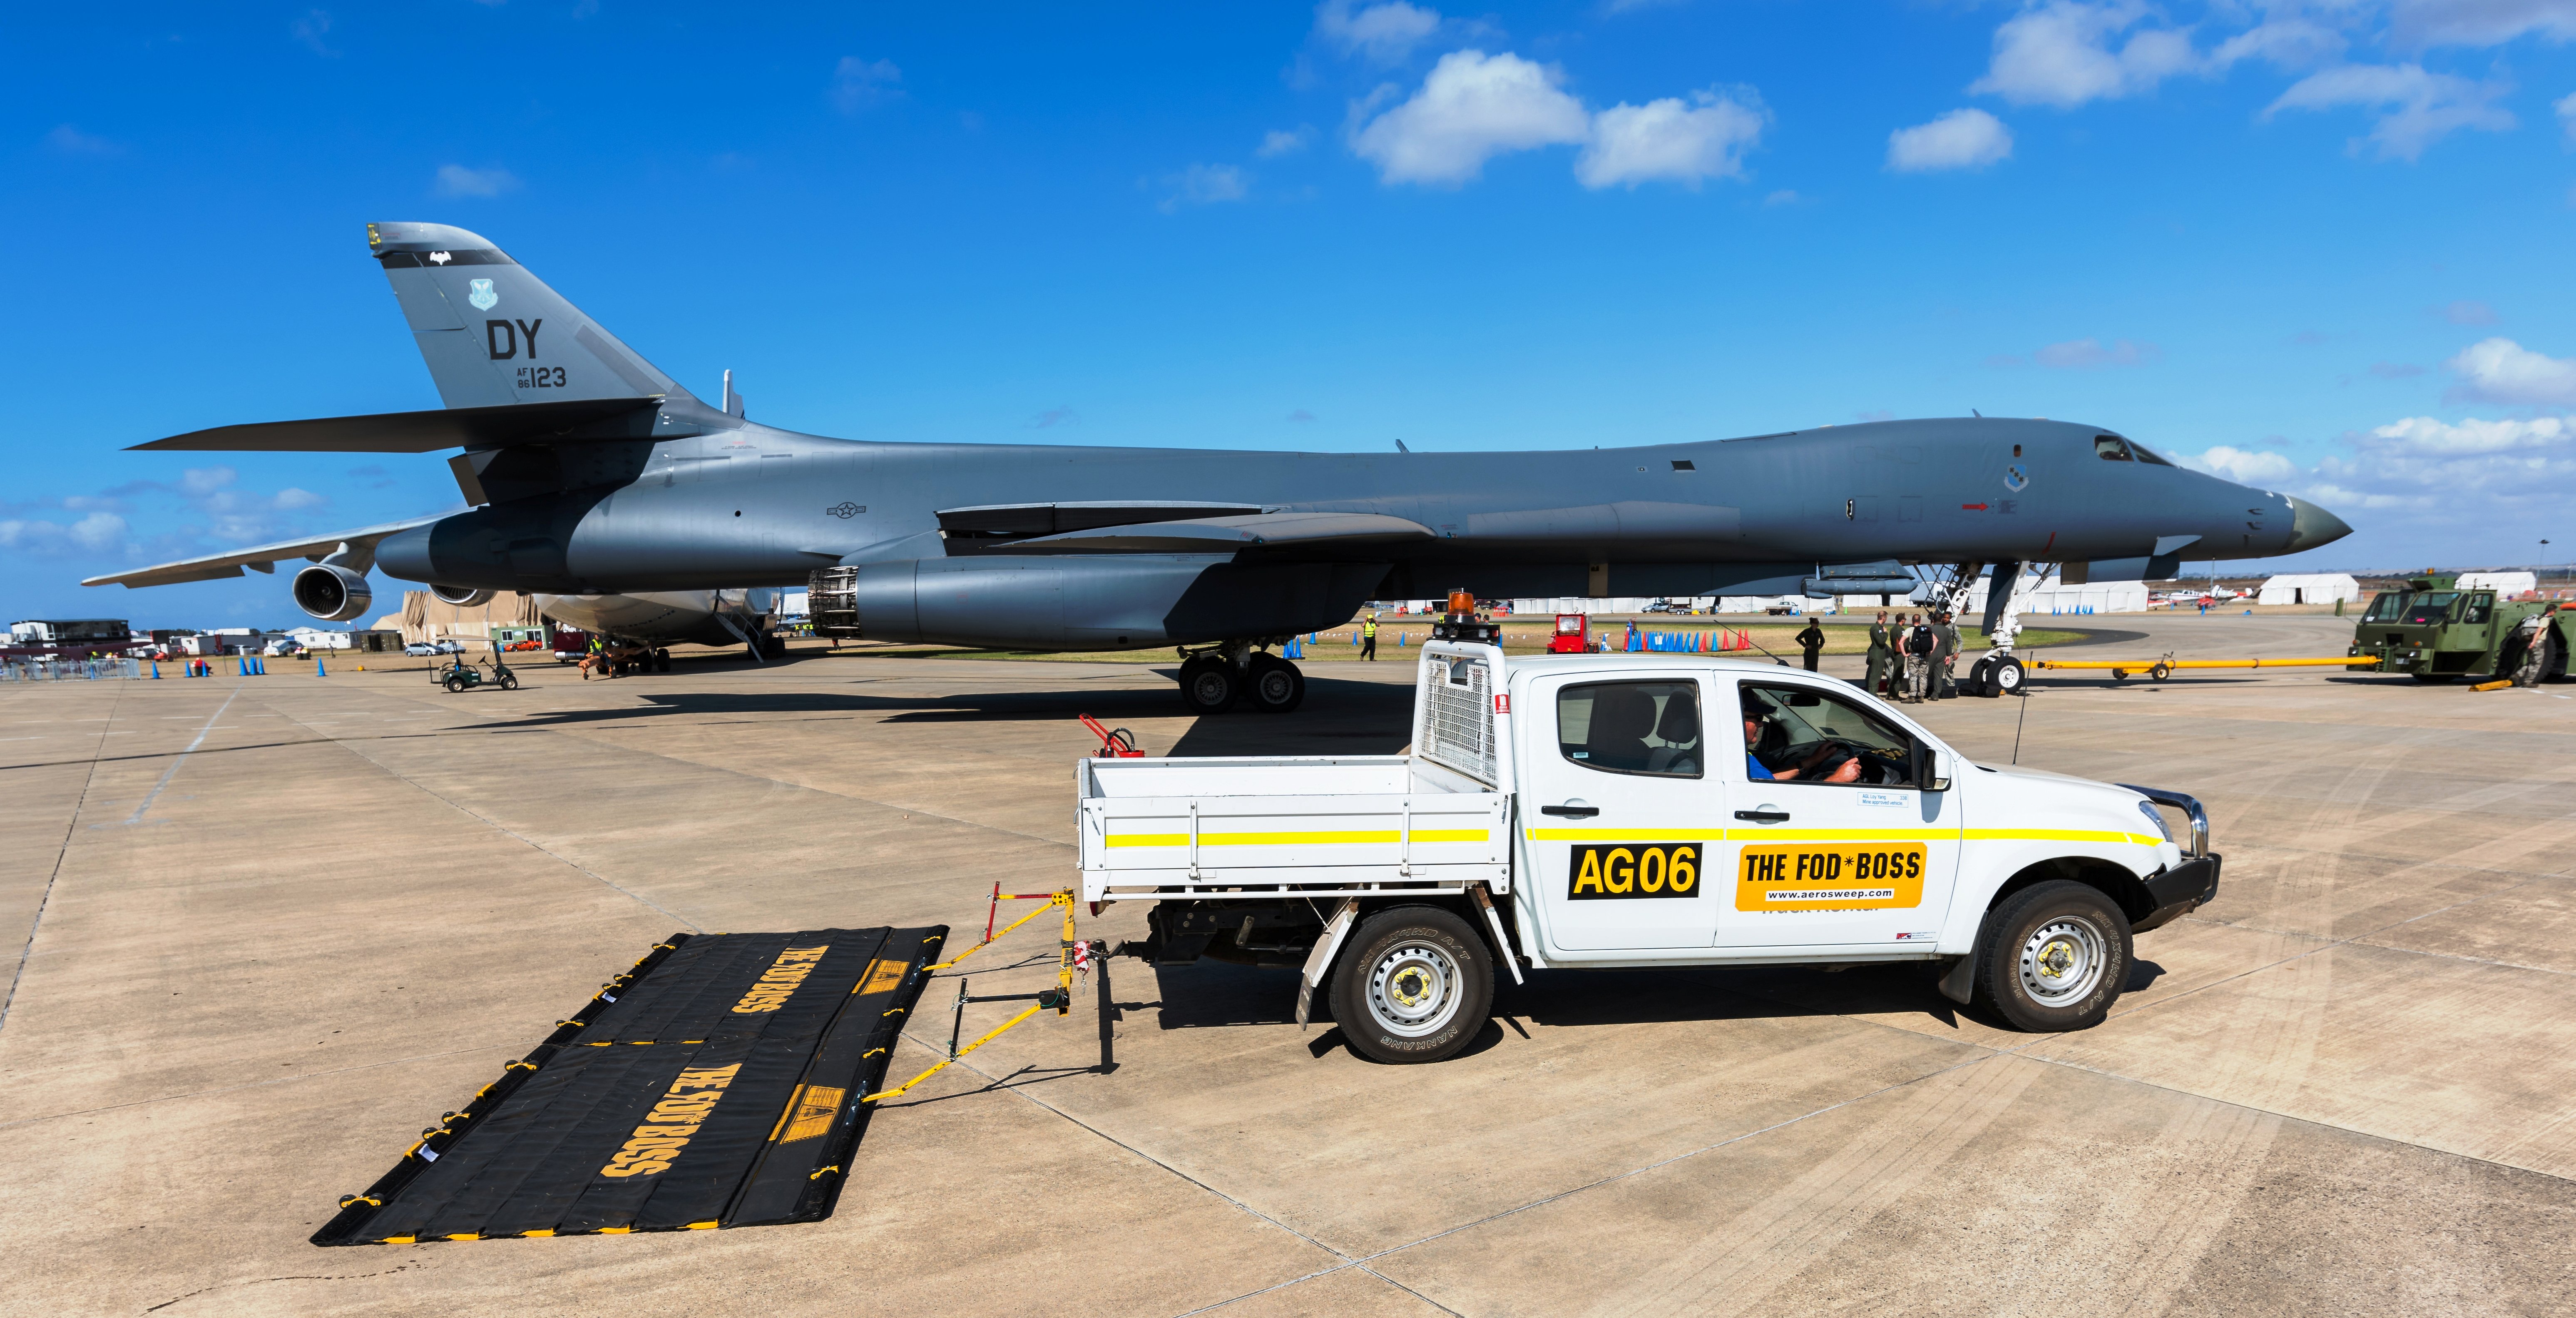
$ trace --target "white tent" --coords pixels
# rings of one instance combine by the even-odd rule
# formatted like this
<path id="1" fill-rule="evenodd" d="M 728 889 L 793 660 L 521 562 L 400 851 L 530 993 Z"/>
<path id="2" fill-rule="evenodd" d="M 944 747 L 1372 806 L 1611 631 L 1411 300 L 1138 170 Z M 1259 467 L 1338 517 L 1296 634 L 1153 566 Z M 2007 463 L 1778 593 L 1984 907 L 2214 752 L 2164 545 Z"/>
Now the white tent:
<path id="1" fill-rule="evenodd" d="M 2023 591 L 2022 617 L 2056 616 L 2147 611 L 2150 595 L 2143 581 L 2096 582 L 2079 585 L 2064 584 L 2055 574 L 2039 581 L 2026 574 L 2019 579 L 2019 589 Z M 1972 587 L 1969 599 L 1962 609 L 1962 616 L 1981 618 L 1986 605 L 1990 578 L 1981 577 Z"/>
<path id="2" fill-rule="evenodd" d="M 2324 604 L 2358 600 L 2361 596 L 2359 584 L 2352 576 L 2344 574 L 2284 574 L 2269 577 L 2260 588 L 2256 603 L 2263 605 L 2302 604 Z"/>
<path id="3" fill-rule="evenodd" d="M 2460 589 L 2492 589 L 2501 597 L 2511 597 L 2537 591 L 2536 573 L 2530 571 L 2464 572 L 2458 577 L 2457 584 Z"/>

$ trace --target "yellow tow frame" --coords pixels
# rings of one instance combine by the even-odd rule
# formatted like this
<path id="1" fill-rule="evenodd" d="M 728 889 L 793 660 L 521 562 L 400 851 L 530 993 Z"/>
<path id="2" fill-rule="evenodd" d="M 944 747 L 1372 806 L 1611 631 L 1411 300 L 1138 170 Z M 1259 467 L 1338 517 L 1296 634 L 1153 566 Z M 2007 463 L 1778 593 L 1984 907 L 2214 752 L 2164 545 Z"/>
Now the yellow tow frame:
<path id="1" fill-rule="evenodd" d="M 1063 918 L 1056 992 L 1052 994 L 1000 995 L 1011 998 L 1029 997 L 1035 999 L 1029 1007 L 960 1049 L 952 1033 L 950 1056 L 899 1086 L 862 1097 L 861 1102 L 877 1102 L 898 1097 L 981 1046 L 1051 1006 L 1059 1016 L 1069 1014 L 1076 959 L 1075 893 L 1069 889 L 1046 894 L 1004 894 L 997 883 L 993 897 L 996 908 L 1000 900 L 1033 900 L 1047 902 L 994 933 L 988 916 L 988 937 L 952 958 L 923 968 L 925 974 L 954 967 L 968 957 L 1019 929 L 1052 907 L 1062 909 Z M 961 986 L 960 1012 L 965 1001 L 984 1000 L 964 997 Z"/>

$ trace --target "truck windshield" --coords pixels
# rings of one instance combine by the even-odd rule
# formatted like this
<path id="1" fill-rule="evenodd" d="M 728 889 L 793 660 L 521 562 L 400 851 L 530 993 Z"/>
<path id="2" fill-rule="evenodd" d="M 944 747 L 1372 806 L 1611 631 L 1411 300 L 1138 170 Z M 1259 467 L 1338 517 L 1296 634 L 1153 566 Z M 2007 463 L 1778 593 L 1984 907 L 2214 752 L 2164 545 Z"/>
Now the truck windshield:
<path id="1" fill-rule="evenodd" d="M 1556 702 L 1561 753 L 1569 760 L 1588 768 L 1609 772 L 1697 778 L 1702 776 L 1698 687 L 1693 681 L 1643 681 L 1575 684 L 1561 689 Z"/>
<path id="2" fill-rule="evenodd" d="M 2412 625 L 2436 625 L 2446 622 L 2452 606 L 2459 598 L 2459 593 L 2436 591 L 2411 596 L 2402 613 L 2402 622 Z"/>
<path id="3" fill-rule="evenodd" d="M 2389 591 L 2376 595 L 2364 617 L 2365 622 L 2380 623 L 2391 622 L 2398 618 L 2410 597 L 2404 591 Z"/>

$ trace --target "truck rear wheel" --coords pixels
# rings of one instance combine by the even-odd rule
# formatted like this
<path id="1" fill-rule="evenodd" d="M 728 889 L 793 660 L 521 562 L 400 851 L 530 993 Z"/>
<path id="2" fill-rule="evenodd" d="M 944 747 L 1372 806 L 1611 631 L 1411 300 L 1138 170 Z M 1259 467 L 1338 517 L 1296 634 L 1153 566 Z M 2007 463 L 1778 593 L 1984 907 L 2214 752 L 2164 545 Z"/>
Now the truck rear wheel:
<path id="1" fill-rule="evenodd" d="M 2038 884 L 2007 899 L 1988 919 L 1976 982 L 1976 997 L 2017 1029 L 2032 1032 L 2058 1032 L 2085 1029 L 2102 1022 L 2124 988 L 2131 970 L 2131 929 L 2123 912 L 2102 891 L 2080 883 L 2061 880 Z"/>
<path id="2" fill-rule="evenodd" d="M 1334 972 L 1331 999 L 1336 1021 L 1354 1052 L 1372 1060 L 1392 1064 L 1434 1062 L 1456 1054 L 1488 1022 L 1494 986 L 1492 955 L 1463 918 L 1442 908 L 1409 905 L 1382 911 L 1363 922 L 1345 946 Z"/>

